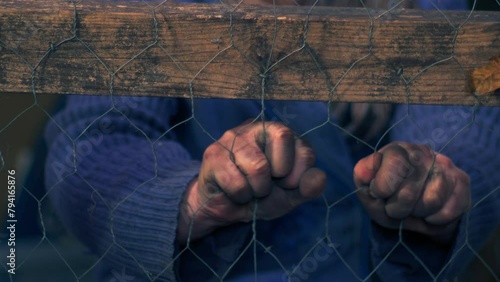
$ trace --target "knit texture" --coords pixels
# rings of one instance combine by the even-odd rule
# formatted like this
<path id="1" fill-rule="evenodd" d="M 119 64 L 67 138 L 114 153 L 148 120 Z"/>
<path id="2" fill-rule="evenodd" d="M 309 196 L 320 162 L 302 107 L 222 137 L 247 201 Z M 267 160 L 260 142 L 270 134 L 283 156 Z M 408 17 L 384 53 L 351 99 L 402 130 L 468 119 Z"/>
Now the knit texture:
<path id="1" fill-rule="evenodd" d="M 114 110 L 107 111 L 112 108 L 111 99 L 87 96 L 69 98 L 66 110 L 56 117 L 54 122 L 48 125 L 46 133 L 50 153 L 47 162 L 46 171 L 49 194 L 65 224 L 96 254 L 103 255 L 105 260 L 118 271 L 124 267 L 133 270 L 138 275 L 153 277 L 162 274 L 162 280 L 175 281 L 172 261 L 179 203 L 188 182 L 195 177 L 199 169 L 199 162 L 191 160 L 189 153 L 178 144 L 168 139 L 154 140 L 168 130 L 167 118 L 175 113 L 176 100 L 166 99 L 117 99 Z"/>
<path id="2" fill-rule="evenodd" d="M 500 192 L 498 188 L 500 184 L 500 160 L 498 156 L 500 141 L 500 107 L 489 107 L 480 108 L 476 111 L 471 107 L 421 106 L 400 106 L 396 112 L 394 122 L 395 126 L 391 132 L 391 139 L 429 145 L 434 151 L 439 152 L 451 158 L 457 167 L 467 172 L 470 177 L 471 183 L 472 210 L 465 215 L 461 220 L 458 232 L 452 250 L 448 251 L 441 246 L 427 241 L 421 236 L 407 233 L 402 239 L 424 264 L 430 272 L 429 274 L 401 243 L 387 259 L 386 254 L 398 243 L 399 238 L 396 232 L 377 227 L 379 232 L 375 232 L 373 254 L 375 264 L 383 261 L 378 272 L 381 278 L 388 279 L 387 275 L 390 273 L 389 281 L 421 281 L 431 281 L 430 273 L 434 276 L 438 275 L 439 281 L 456 277 L 473 256 L 472 250 L 478 251 L 491 232 L 500 225 L 500 211 L 497 206 L 500 202 Z"/>
<path id="3" fill-rule="evenodd" d="M 431 281 L 435 275 L 439 281 L 455 277 L 473 256 L 471 249 L 478 250 L 494 228 L 499 227 L 500 215 L 499 171 L 500 113 L 499 108 L 481 108 L 473 115 L 472 107 L 398 106 L 390 133 L 391 140 L 426 144 L 448 156 L 471 177 L 472 210 L 462 217 L 452 249 L 435 244 L 416 234 L 406 233 L 400 238 L 397 230 L 389 230 L 370 222 L 356 197 L 349 194 L 355 189 L 352 179 L 353 160 L 340 129 L 330 124 L 323 125 L 329 119 L 326 104 L 316 102 L 266 101 L 265 117 L 286 123 L 310 142 L 317 154 L 317 165 L 327 173 L 328 181 L 324 197 L 305 204 L 279 219 L 257 223 L 257 239 L 272 251 L 273 257 L 262 247 L 253 248 L 248 246 L 251 225 L 239 224 L 217 230 L 209 236 L 191 243 L 189 250 L 177 245 L 175 239 L 180 204 L 187 185 L 197 175 L 204 149 L 225 132 L 247 119 L 258 117 L 262 113 L 259 101 L 205 99 L 193 101 L 193 109 L 189 100 L 159 98 L 72 96 L 66 106 L 47 126 L 46 135 L 49 151 L 46 168 L 46 185 L 51 199 L 64 224 L 102 260 L 96 270 L 98 282 L 113 281 L 110 272 L 124 272 L 134 277 L 135 281 L 217 281 L 254 281 L 256 274 L 258 281 L 360 281 L 374 272 L 371 281 Z M 421 9 L 466 9 L 466 1 L 424 1 L 417 1 Z M 272 113 L 277 111 L 299 118 L 284 120 Z M 329 234 L 336 251 L 324 243 L 325 234 Z M 288 279 L 281 266 L 295 270 Z M 187 0 L 182 2 L 217 2 L 212 0 L 200 1 Z"/>
<path id="4" fill-rule="evenodd" d="M 47 127 L 46 136 L 49 146 L 49 154 L 46 171 L 48 192 L 64 223 L 96 254 L 103 257 L 108 269 L 123 270 L 147 281 L 158 276 L 158 281 L 208 281 L 215 278 L 214 273 L 196 257 L 204 259 L 219 276 L 224 275 L 248 241 L 249 225 L 245 224 L 218 231 L 211 236 L 192 244 L 191 249 L 180 253 L 180 260 L 173 261 L 176 256 L 175 234 L 179 205 L 187 185 L 197 174 L 200 163 L 194 159 L 213 141 L 190 117 L 183 100 L 129 97 L 112 100 L 108 97 L 77 96 L 69 98 L 67 106 Z M 498 191 L 484 198 L 500 181 L 496 172 L 500 166 L 495 154 L 500 139 L 498 127 L 499 110 L 495 108 L 478 109 L 472 125 L 464 129 L 472 120 L 472 110 L 467 108 L 422 106 L 410 108 L 410 115 L 405 118 L 406 106 L 399 106 L 393 123 L 400 121 L 390 132 L 393 140 L 430 144 L 434 149 L 452 157 L 457 166 L 469 173 L 472 183 L 471 191 L 476 207 L 462 220 L 453 250 L 443 248 L 420 237 L 405 235 L 402 239 L 435 276 L 451 257 L 451 264 L 439 278 L 452 277 L 471 259 L 471 253 L 464 246 L 467 231 L 469 245 L 477 250 L 494 227 L 498 226 L 499 212 L 494 207 L 499 201 Z M 431 277 L 415 258 L 400 244 L 391 255 L 386 256 L 399 241 L 398 232 L 373 225 L 371 237 L 365 215 L 356 197 L 349 197 L 330 210 L 329 232 L 339 253 L 330 252 L 320 244 L 311 253 L 329 254 L 325 261 L 319 261 L 314 272 L 306 272 L 308 265 L 299 266 L 295 278 L 307 277 L 316 281 L 328 281 L 334 276 L 346 281 L 357 281 L 356 275 L 366 277 L 378 263 L 377 275 L 384 281 L 429 281 Z M 311 244 L 316 244 L 325 233 L 326 208 L 323 198 L 302 206 L 283 218 L 268 223 L 259 222 L 258 236 L 288 268 L 295 266 L 303 256 L 307 262 Z M 318 163 L 327 173 L 329 180 L 325 196 L 329 204 L 353 191 L 352 166 L 340 132 L 333 127 L 325 126 L 305 136 L 318 152 Z M 200 100 L 196 102 L 197 118 L 212 137 L 217 138 L 226 130 L 246 119 L 259 114 L 259 104 L 253 101 Z M 288 124 L 296 131 L 301 133 L 327 119 L 326 105 L 321 103 L 289 102 L 268 102 L 270 107 L 281 109 L 286 105 L 289 113 L 309 117 Z M 257 252 L 262 273 L 270 281 L 279 281 L 285 277 L 280 268 L 260 247 Z M 248 272 L 253 274 L 253 251 L 247 251 L 229 277 Z M 179 121 L 187 121 L 184 125 L 169 129 Z M 366 251 L 370 244 L 372 252 L 371 260 Z M 215 114 L 219 108 L 225 109 L 223 113 Z"/>

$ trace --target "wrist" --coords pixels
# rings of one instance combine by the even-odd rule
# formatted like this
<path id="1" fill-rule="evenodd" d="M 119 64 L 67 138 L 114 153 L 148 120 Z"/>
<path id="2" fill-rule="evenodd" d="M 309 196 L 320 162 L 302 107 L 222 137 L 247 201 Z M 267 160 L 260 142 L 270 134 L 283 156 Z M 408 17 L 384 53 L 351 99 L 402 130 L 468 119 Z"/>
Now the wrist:
<path id="1" fill-rule="evenodd" d="M 198 179 L 196 178 L 188 184 L 185 194 L 180 206 L 179 211 L 177 231 L 177 242 L 180 244 L 185 244 L 189 241 L 198 239 L 212 232 L 218 225 L 204 210 L 205 203 L 202 202 L 199 196 L 198 189 Z"/>

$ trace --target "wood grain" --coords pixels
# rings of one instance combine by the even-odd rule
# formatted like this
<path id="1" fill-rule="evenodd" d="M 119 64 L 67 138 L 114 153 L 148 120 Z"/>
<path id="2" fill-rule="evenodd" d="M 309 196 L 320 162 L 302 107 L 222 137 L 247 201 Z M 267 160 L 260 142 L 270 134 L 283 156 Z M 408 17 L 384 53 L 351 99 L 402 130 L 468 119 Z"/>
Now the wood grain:
<path id="1" fill-rule="evenodd" d="M 0 6 L 0 93 L 136 95 L 183 97 L 259 99 L 263 95 L 268 99 L 406 103 L 471 105 L 475 103 L 491 106 L 500 106 L 500 95 L 475 96 L 467 86 L 468 74 L 475 67 L 486 64 L 489 58 L 500 53 L 500 17 L 498 12 L 443 12 L 400 9 L 383 14 L 384 10 L 369 10 L 361 8 L 294 7 L 288 6 L 273 7 L 252 5 L 206 5 L 196 4 L 150 6 L 143 2 L 85 1 L 75 5 L 66 1 L 29 1 L 1 1 Z"/>

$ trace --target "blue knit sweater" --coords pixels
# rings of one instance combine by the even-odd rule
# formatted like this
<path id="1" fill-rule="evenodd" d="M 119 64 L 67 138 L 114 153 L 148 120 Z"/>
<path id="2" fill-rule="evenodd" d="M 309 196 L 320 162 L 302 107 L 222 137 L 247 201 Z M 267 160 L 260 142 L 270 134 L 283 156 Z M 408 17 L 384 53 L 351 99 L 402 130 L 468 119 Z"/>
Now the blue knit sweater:
<path id="1" fill-rule="evenodd" d="M 427 281 L 440 272 L 439 280 L 456 275 L 472 256 L 471 248 L 477 250 L 495 227 L 499 225 L 500 211 L 497 207 L 500 202 L 500 160 L 498 156 L 500 137 L 500 108 L 480 108 L 476 111 L 467 107 L 421 106 L 398 106 L 392 124 L 396 124 L 390 132 L 391 139 L 428 144 L 452 158 L 456 164 L 471 176 L 471 189 L 474 208 L 462 220 L 452 249 L 437 245 L 414 234 L 404 233 L 401 241 L 397 231 L 385 229 L 370 223 L 356 196 L 351 194 L 354 189 L 352 174 L 354 164 L 341 131 L 330 123 L 304 135 L 318 154 L 317 165 L 326 171 L 328 180 L 325 197 L 303 205 L 284 217 L 270 222 L 257 222 L 256 237 L 262 244 L 248 246 L 252 233 L 250 224 L 240 224 L 219 230 L 199 241 L 191 243 L 188 249 L 176 245 L 175 238 L 179 205 L 187 184 L 197 175 L 203 150 L 227 130 L 260 113 L 261 107 L 256 101 L 207 99 L 194 101 L 194 117 L 188 100 L 161 98 L 71 96 L 65 107 L 47 127 L 46 134 L 49 152 L 46 168 L 46 182 L 50 197 L 65 224 L 95 253 L 104 259 L 99 262 L 98 281 L 109 281 L 118 273 L 124 272 L 140 281 L 156 278 L 160 281 L 220 281 L 215 274 L 244 282 L 246 278 L 236 277 L 249 272 L 253 280 L 255 251 L 259 281 L 287 281 L 282 267 L 291 272 L 290 281 L 358 281 L 374 272 L 372 277 L 386 281 Z M 268 101 L 265 105 L 269 112 L 286 112 L 288 126 L 302 134 L 327 120 L 326 104 L 318 102 L 288 102 Z"/>
<path id="2" fill-rule="evenodd" d="M 255 268 L 258 281 L 359 281 L 367 277 L 372 281 L 432 281 L 434 276 L 441 280 L 454 277 L 467 263 L 492 231 L 500 222 L 500 181 L 498 152 L 500 147 L 500 108 L 482 108 L 427 106 L 397 106 L 389 139 L 428 144 L 452 158 L 455 164 L 470 175 L 473 209 L 462 218 L 453 245 L 447 248 L 433 243 L 416 234 L 403 233 L 401 238 L 397 231 L 385 229 L 370 222 L 355 195 L 352 174 L 354 162 L 343 134 L 333 123 L 308 132 L 312 128 L 325 122 L 328 114 L 325 103 L 289 102 L 266 102 L 266 113 L 269 118 L 280 119 L 298 133 L 309 133 L 304 136 L 312 145 L 318 156 L 317 165 L 326 171 L 328 180 L 324 197 L 303 205 L 284 217 L 268 222 L 258 221 L 254 235 L 249 224 L 239 224 L 218 230 L 205 238 L 185 246 L 177 246 L 175 240 L 179 205 L 187 184 L 197 175 L 203 150 L 227 130 L 261 113 L 260 105 L 256 101 L 195 100 L 193 114 L 190 102 L 182 99 L 155 98 L 74 96 L 69 98 L 66 106 L 47 127 L 46 136 L 49 149 L 46 170 L 46 184 L 50 197 L 66 226 L 100 258 L 95 270 L 97 281 L 221 281 L 254 281 Z M 440 8 L 464 9 L 464 1 L 436 1 Z M 432 8 L 429 1 L 418 1 L 422 8 Z M 261 244 L 249 244 L 252 234 Z"/>

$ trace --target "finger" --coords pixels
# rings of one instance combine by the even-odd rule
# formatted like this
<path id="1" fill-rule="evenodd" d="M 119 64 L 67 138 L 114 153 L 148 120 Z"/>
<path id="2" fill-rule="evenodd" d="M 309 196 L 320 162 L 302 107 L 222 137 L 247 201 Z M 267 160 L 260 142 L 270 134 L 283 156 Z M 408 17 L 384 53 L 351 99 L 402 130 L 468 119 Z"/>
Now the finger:
<path id="1" fill-rule="evenodd" d="M 424 184 L 418 181 L 414 182 L 410 180 L 411 181 L 404 181 L 401 186 L 401 189 L 399 190 L 392 196 L 386 201 L 385 210 L 388 216 L 395 219 L 403 219 L 409 216 L 412 212 L 417 202 L 420 198 L 422 193 Z"/>
<path id="2" fill-rule="evenodd" d="M 357 163 L 354 169 L 354 178 L 355 184 L 358 189 L 356 194 L 367 211 L 371 219 L 380 225 L 389 228 L 397 228 L 400 222 L 401 221 L 388 216 L 385 209 L 386 199 L 374 197 L 369 188 L 372 184 L 381 167 L 383 155 L 379 152 L 375 152 Z"/>
<path id="3" fill-rule="evenodd" d="M 383 154 L 381 166 L 373 180 L 370 184 L 369 189 L 370 194 L 374 197 L 383 199 L 388 198 L 397 192 L 400 188 L 403 181 L 416 171 L 415 169 L 410 163 L 408 159 L 409 157 L 407 151 L 399 145 L 392 145 L 392 146 L 385 148 L 382 153 Z"/>
<path id="4" fill-rule="evenodd" d="M 448 224 L 460 218 L 463 214 L 469 210 L 471 205 L 470 184 L 470 179 L 468 175 L 464 172 L 456 168 L 454 174 L 449 177 L 454 180 L 451 184 L 454 188 L 450 196 L 440 210 L 433 214 L 429 216 L 425 217 L 426 222 L 436 225 L 443 225 Z"/>
<path id="5" fill-rule="evenodd" d="M 392 146 L 399 146 L 406 150 L 408 154 L 408 158 L 411 165 L 418 167 L 424 165 L 428 168 L 430 168 L 430 164 L 434 163 L 435 154 L 431 147 L 427 145 L 421 144 L 415 144 L 403 142 L 393 142 L 385 146 L 379 151 L 383 151 Z"/>
<path id="6" fill-rule="evenodd" d="M 431 171 L 422 196 L 416 204 L 414 209 L 412 215 L 416 217 L 426 217 L 436 213 L 442 208 L 450 196 L 453 191 L 453 185 L 450 180 L 446 175 L 442 173 L 440 168 L 435 164 Z"/>
<path id="7" fill-rule="evenodd" d="M 371 123 L 374 120 L 369 120 L 371 111 L 370 105 L 367 103 L 351 103 L 351 120 L 349 124 L 346 128 L 347 131 L 355 135 L 363 136 L 367 129 L 364 125 Z"/>
<path id="8" fill-rule="evenodd" d="M 341 125 L 345 125 L 347 117 L 347 113 L 350 107 L 350 103 L 345 103 L 337 102 L 335 103 L 331 103 L 330 106 L 330 111 L 333 116 L 338 124 Z"/>
<path id="9" fill-rule="evenodd" d="M 234 164 L 237 169 L 243 174 L 250 188 L 251 194 L 256 197 L 262 197 L 268 194 L 271 188 L 270 169 L 269 164 L 259 144 L 255 143 L 257 132 L 262 132 L 261 124 L 251 124 L 249 120 L 239 126 L 225 132 L 218 143 L 225 147 L 229 155 L 229 160 L 225 159 L 218 163 L 213 163 L 213 167 L 224 167 L 226 162 L 230 162 Z M 242 193 L 245 197 L 241 197 L 246 200 L 248 195 L 246 191 L 236 191 L 240 186 L 230 187 L 232 191 L 227 191 L 230 195 Z M 241 202 L 238 197 L 237 201 Z"/>
<path id="10" fill-rule="evenodd" d="M 244 175 L 252 190 L 255 197 L 263 197 L 269 194 L 272 187 L 271 176 L 271 168 L 267 158 L 266 157 L 259 146 L 257 146 L 253 140 L 248 142 L 242 138 L 236 141 L 233 149 L 234 163 Z"/>
<path id="11" fill-rule="evenodd" d="M 386 214 L 385 207 L 385 199 L 377 199 L 372 197 L 369 192 L 367 187 L 361 188 L 356 193 L 371 219 L 378 224 L 385 227 L 390 228 L 396 228 L 399 226 L 400 220 L 395 219 L 391 218 Z"/>
<path id="12" fill-rule="evenodd" d="M 202 182 L 205 189 L 201 191 L 204 201 L 210 198 L 215 194 L 222 192 L 226 194 L 230 199 L 236 203 L 245 203 L 251 200 L 253 196 L 252 190 L 245 176 L 230 158 L 230 153 L 218 143 L 214 143 L 206 149 L 203 158 L 203 165 L 199 174 L 203 176 Z"/>
<path id="13" fill-rule="evenodd" d="M 373 121 L 371 123 L 368 129 L 364 135 L 365 140 L 370 140 L 382 131 L 387 125 L 391 115 L 392 111 L 392 105 L 388 104 L 371 104 L 372 116 Z"/>
<path id="14" fill-rule="evenodd" d="M 291 129 L 281 124 L 271 123 L 266 129 L 266 135 L 265 154 L 271 165 L 271 176 L 277 178 L 283 177 L 289 174 L 293 166 L 295 155 L 295 134 Z"/>
<path id="15" fill-rule="evenodd" d="M 266 197 L 261 199 L 258 203 L 259 207 L 257 213 L 258 218 L 268 220 L 280 217 L 301 204 L 311 199 L 319 196 L 323 193 L 326 182 L 326 176 L 324 172 L 316 168 L 311 168 L 303 173 L 303 176 L 298 187 L 294 189 L 286 189 L 277 186 L 273 187 L 271 194 Z"/>
<path id="16" fill-rule="evenodd" d="M 376 152 L 362 159 L 358 162 L 354 168 L 354 181 L 357 188 L 368 187 L 370 183 L 375 177 L 380 167 L 382 160 L 382 153 Z"/>
<path id="17" fill-rule="evenodd" d="M 310 168 L 304 172 L 300 180 L 299 189 L 300 194 L 300 198 L 307 200 L 315 198 L 319 196 L 323 193 L 326 182 L 326 174 L 320 169 L 312 167 L 314 168 Z"/>
<path id="18" fill-rule="evenodd" d="M 285 178 L 281 179 L 276 182 L 278 186 L 289 189 L 294 189 L 299 187 L 300 181 L 304 172 L 306 171 L 314 165 L 316 158 L 313 149 L 302 139 L 296 139 L 295 142 L 295 151 L 294 155 L 293 166 L 289 174 Z"/>
<path id="19" fill-rule="evenodd" d="M 385 208 L 388 216 L 398 219 L 402 219 L 407 217 L 412 214 L 417 204 L 421 199 L 424 192 L 427 186 L 429 178 L 429 174 L 432 170 L 434 162 L 434 156 L 426 146 L 408 145 L 405 150 L 407 152 L 410 169 L 404 177 L 400 185 L 400 187 L 392 196 L 387 199 Z"/>

